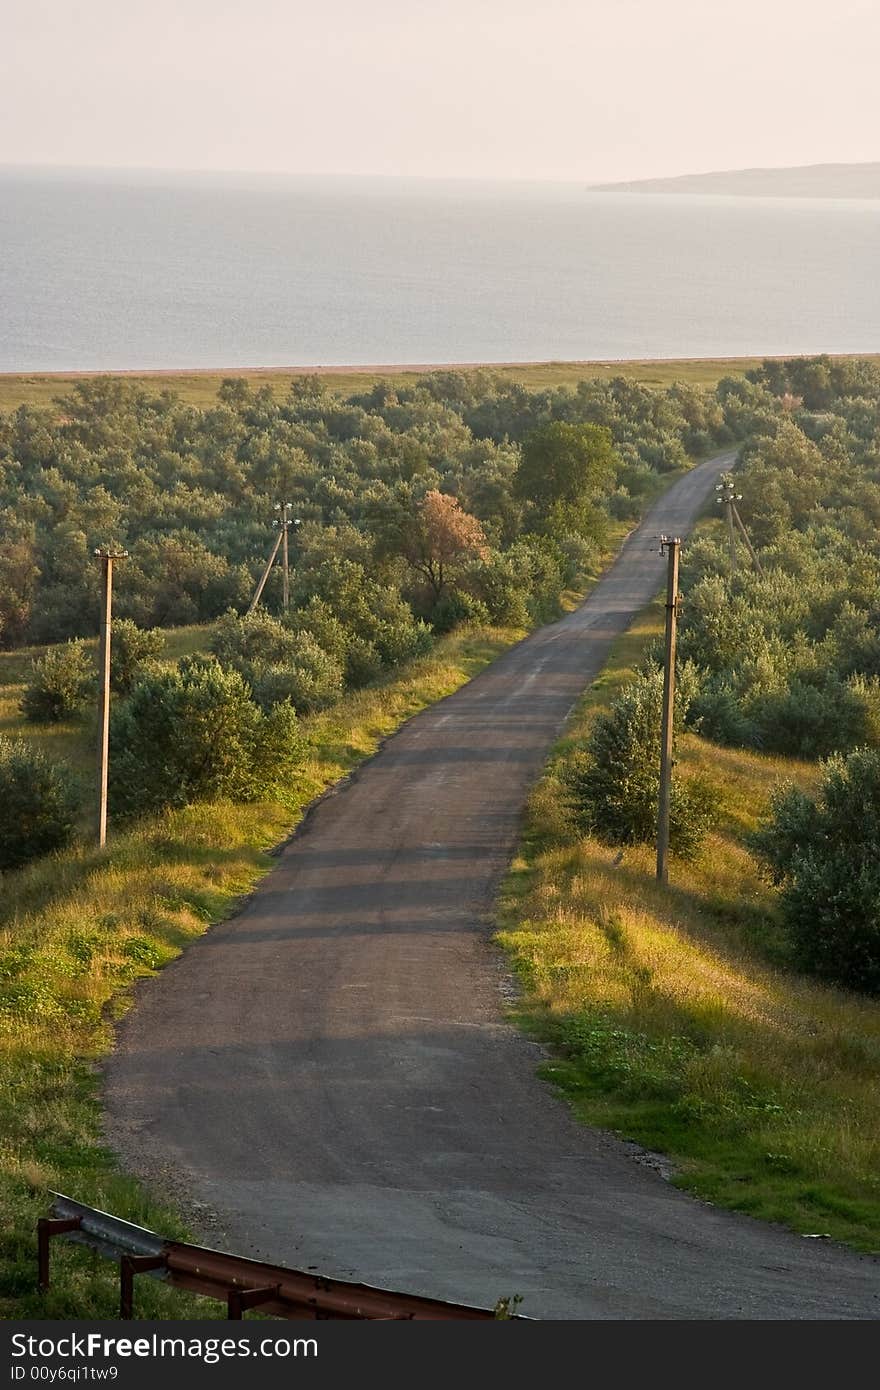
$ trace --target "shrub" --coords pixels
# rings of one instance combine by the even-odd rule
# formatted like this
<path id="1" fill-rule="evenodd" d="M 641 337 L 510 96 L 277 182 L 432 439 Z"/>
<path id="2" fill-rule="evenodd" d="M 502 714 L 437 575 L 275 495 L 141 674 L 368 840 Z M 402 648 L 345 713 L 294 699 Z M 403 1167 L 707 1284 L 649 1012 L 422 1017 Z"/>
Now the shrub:
<path id="1" fill-rule="evenodd" d="M 608 711 L 596 719 L 586 745 L 572 756 L 563 772 L 563 785 L 577 826 L 615 844 L 653 842 L 657 827 L 663 675 L 660 670 L 649 670 L 625 687 Z M 715 791 L 704 778 L 673 778 L 670 813 L 670 847 L 685 858 L 694 856 L 714 819 L 717 803 Z M 676 723 L 680 726 L 685 711 L 686 695 L 676 700 Z"/>
<path id="2" fill-rule="evenodd" d="M 295 632 L 308 632 L 327 653 L 344 665 L 352 635 L 326 601 L 314 595 L 304 606 L 291 615 L 291 626 Z"/>
<path id="3" fill-rule="evenodd" d="M 284 623 L 259 607 L 252 614 L 242 616 L 233 610 L 227 611 L 217 623 L 210 646 L 220 663 L 240 671 L 249 668 L 281 665 L 292 659 L 295 645 L 295 635 Z"/>
<path id="4" fill-rule="evenodd" d="M 783 691 L 765 694 L 756 704 L 757 744 L 788 756 L 810 759 L 825 757 L 833 752 L 848 750 L 864 741 L 867 731 L 867 714 L 864 700 L 852 689 L 832 676 L 819 687 L 794 677 Z"/>
<path id="5" fill-rule="evenodd" d="M 616 520 L 623 521 L 637 520 L 642 510 L 640 499 L 633 497 L 624 486 L 619 486 L 610 496 L 608 500 L 608 510 L 611 517 Z"/>
<path id="6" fill-rule="evenodd" d="M 408 618 L 403 620 L 384 622 L 378 625 L 372 636 L 373 644 L 384 665 L 389 666 L 398 665 L 424 655 L 428 652 L 433 644 L 433 635 L 430 628 L 420 620 L 414 621 Z"/>
<path id="7" fill-rule="evenodd" d="M 129 619 L 122 618 L 114 621 L 112 630 L 111 651 L 111 683 L 113 688 L 126 695 L 130 691 L 149 663 L 160 656 L 165 647 L 165 636 L 159 628 L 143 629 Z"/>
<path id="8" fill-rule="evenodd" d="M 564 581 L 565 561 L 557 544 L 549 537 L 531 535 L 516 542 L 508 552 L 521 567 L 526 579 L 528 596 L 527 605 L 530 618 L 534 624 L 554 620 L 559 614 L 559 600 Z"/>
<path id="9" fill-rule="evenodd" d="M 783 914 L 798 965 L 825 980 L 880 995 L 880 774 L 880 751 L 860 748 L 844 758 L 837 754 L 825 763 L 815 799 L 792 787 L 781 788 L 773 798 L 771 819 L 752 836 L 752 846 L 780 887 Z"/>
<path id="10" fill-rule="evenodd" d="M 33 662 L 32 677 L 25 691 L 21 706 L 25 718 L 33 722 L 58 722 L 80 714 L 96 694 L 97 677 L 94 661 L 82 640 L 76 639 L 51 649 Z"/>
<path id="11" fill-rule="evenodd" d="M 468 588 L 485 606 L 491 622 L 500 626 L 524 628 L 529 625 L 528 601 L 530 590 L 530 576 L 509 552 L 492 551 L 484 561 L 471 565 L 467 575 Z"/>
<path id="12" fill-rule="evenodd" d="M 344 676 L 342 662 L 324 649 L 312 632 L 304 627 L 295 631 L 260 608 L 244 618 L 231 611 L 221 619 L 212 641 L 212 649 L 222 665 L 238 672 L 249 685 L 256 701 L 265 712 L 280 702 L 289 701 L 299 713 L 310 713 L 322 709 L 335 702 L 342 692 Z M 324 619 L 323 626 L 326 631 L 333 618 L 329 612 L 318 615 Z M 316 611 L 327 607 L 316 600 Z"/>
<path id="13" fill-rule="evenodd" d="M 350 636 L 347 643 L 345 655 L 345 677 L 346 685 L 354 689 L 361 688 L 377 678 L 382 671 L 382 660 L 375 646 L 370 642 L 358 636 Z"/>
<path id="14" fill-rule="evenodd" d="M 728 746 L 753 746 L 758 742 L 757 732 L 753 722 L 745 712 L 735 692 L 727 681 L 711 683 L 698 695 L 688 713 L 688 723 L 699 721 L 700 732 L 711 741 Z"/>
<path id="15" fill-rule="evenodd" d="M 78 806 L 78 799 L 70 776 L 65 769 L 49 762 L 42 753 L 23 742 L 0 736 L 0 872 L 18 868 L 33 859 L 64 847 L 72 838 Z"/>
<path id="16" fill-rule="evenodd" d="M 485 604 L 480 600 L 467 592 L 457 589 L 449 589 L 443 593 L 431 612 L 431 624 L 435 632 L 443 634 L 464 623 L 489 624 L 489 614 Z"/>
<path id="17" fill-rule="evenodd" d="M 111 792 L 113 809 L 128 815 L 220 798 L 251 802 L 272 794 L 302 758 L 302 748 L 292 707 L 283 704 L 264 715 L 241 674 L 205 658 L 188 658 L 174 671 L 148 673 L 134 688 L 128 700 L 114 707 L 111 718 Z"/>
<path id="18" fill-rule="evenodd" d="M 294 634 L 288 663 L 281 665 L 257 665 L 242 673 L 248 679 L 257 703 L 266 711 L 279 702 L 289 701 L 298 713 L 311 713 L 327 707 L 335 702 L 342 693 L 344 673 L 341 664 L 325 651 L 308 631 Z"/>
<path id="19" fill-rule="evenodd" d="M 599 558 L 599 548 L 594 542 L 574 533 L 563 533 L 556 539 L 563 566 L 563 582 L 568 585 L 573 585 L 595 571 Z"/>

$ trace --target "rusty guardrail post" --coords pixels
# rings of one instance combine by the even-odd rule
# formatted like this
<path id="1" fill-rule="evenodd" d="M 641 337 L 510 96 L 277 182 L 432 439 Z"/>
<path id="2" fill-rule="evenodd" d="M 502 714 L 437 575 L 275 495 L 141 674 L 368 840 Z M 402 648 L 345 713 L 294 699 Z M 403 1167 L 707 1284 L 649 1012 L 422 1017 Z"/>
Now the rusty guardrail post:
<path id="1" fill-rule="evenodd" d="M 152 1256 L 140 1256 L 123 1254 L 120 1259 L 120 1319 L 130 1320 L 133 1316 L 133 1291 L 134 1277 L 136 1273 L 146 1272 L 166 1267 L 167 1259 L 164 1254 Z"/>
<path id="2" fill-rule="evenodd" d="M 77 1216 L 63 1219 L 39 1218 L 37 1223 L 38 1245 L 38 1289 L 43 1292 L 48 1290 L 50 1282 L 50 1242 L 53 1236 L 64 1234 L 81 1228 L 82 1218 Z"/>
<path id="3" fill-rule="evenodd" d="M 280 1283 L 269 1286 L 229 1290 L 227 1297 L 227 1320 L 240 1320 L 247 1309 L 257 1307 L 271 1302 L 278 1297 L 280 1290 Z"/>

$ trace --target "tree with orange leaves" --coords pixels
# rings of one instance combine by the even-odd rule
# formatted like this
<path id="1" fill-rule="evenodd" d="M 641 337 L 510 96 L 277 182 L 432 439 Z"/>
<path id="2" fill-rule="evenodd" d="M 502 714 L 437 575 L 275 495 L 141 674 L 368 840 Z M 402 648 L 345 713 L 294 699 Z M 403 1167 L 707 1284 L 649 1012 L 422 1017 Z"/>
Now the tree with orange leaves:
<path id="1" fill-rule="evenodd" d="M 425 579 L 434 591 L 435 599 L 439 598 L 456 567 L 470 559 L 484 557 L 487 551 L 486 539 L 480 521 L 474 516 L 463 510 L 456 497 L 431 489 L 425 496 L 414 512 L 409 514 L 400 530 L 400 552 L 413 569 Z"/>

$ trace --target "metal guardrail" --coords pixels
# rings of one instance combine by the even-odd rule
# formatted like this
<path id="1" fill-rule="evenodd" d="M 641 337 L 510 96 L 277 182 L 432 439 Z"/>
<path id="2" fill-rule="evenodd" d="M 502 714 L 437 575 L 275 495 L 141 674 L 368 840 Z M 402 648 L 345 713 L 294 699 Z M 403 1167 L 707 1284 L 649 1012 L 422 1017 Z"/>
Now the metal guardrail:
<path id="1" fill-rule="evenodd" d="M 240 1319 L 248 1308 L 287 1319 L 408 1320 L 492 1320 L 511 1317 L 505 1299 L 494 1309 L 479 1308 L 337 1280 L 163 1238 L 155 1233 L 54 1192 L 50 1217 L 38 1220 L 38 1261 L 40 1290 L 50 1287 L 50 1242 L 57 1237 L 83 1244 L 120 1264 L 120 1318 L 133 1318 L 134 1275 L 145 1274 L 180 1288 L 226 1302 L 228 1319 Z"/>

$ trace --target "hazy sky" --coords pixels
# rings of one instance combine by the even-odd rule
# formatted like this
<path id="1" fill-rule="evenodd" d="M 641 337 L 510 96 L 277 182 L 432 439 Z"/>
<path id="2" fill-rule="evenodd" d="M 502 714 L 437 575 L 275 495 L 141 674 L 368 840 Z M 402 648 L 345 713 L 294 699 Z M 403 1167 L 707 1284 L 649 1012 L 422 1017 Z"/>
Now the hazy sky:
<path id="1" fill-rule="evenodd" d="M 50 0 L 0 0 L 0 162 L 543 179 L 602 180 L 749 166 L 880 159 L 880 0 L 466 0 Z"/>

